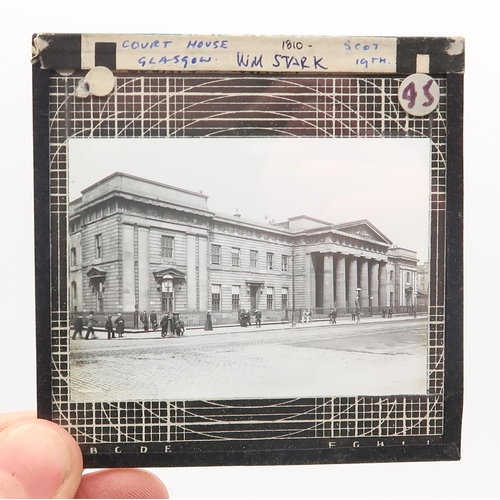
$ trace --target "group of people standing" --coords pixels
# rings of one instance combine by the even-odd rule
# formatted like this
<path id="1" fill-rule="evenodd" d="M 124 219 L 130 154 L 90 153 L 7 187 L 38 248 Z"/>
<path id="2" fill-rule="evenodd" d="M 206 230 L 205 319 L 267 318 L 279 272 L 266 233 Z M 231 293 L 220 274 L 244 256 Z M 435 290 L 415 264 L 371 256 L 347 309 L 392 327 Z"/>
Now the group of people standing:
<path id="1" fill-rule="evenodd" d="M 385 318 L 392 318 L 393 312 L 391 307 L 387 308 L 383 308 L 382 311 L 382 317 Z"/>
<path id="2" fill-rule="evenodd" d="M 238 312 L 238 318 L 240 326 L 245 327 L 252 325 L 251 320 L 251 315 L 250 311 L 243 309 Z M 206 331 L 213 331 L 213 323 L 210 309 L 207 312 L 205 324 L 204 329 Z M 259 328 L 262 324 L 262 312 L 258 308 L 255 312 L 255 326 Z"/>
<path id="3" fill-rule="evenodd" d="M 250 311 L 246 311 L 245 309 L 241 309 L 239 313 L 239 320 L 240 326 L 245 327 L 250 326 L 252 325 L 251 320 L 251 315 Z M 257 327 L 261 327 L 262 319 L 262 314 L 260 310 L 256 309 L 255 312 L 255 326 Z"/>
<path id="4" fill-rule="evenodd" d="M 80 339 L 97 339 L 95 332 L 95 327 L 100 323 L 94 315 L 92 310 L 86 319 L 81 315 L 77 316 L 74 322 L 72 338 L 74 341 L 78 335 Z M 161 329 L 161 336 L 165 337 L 169 334 L 179 336 L 183 335 L 185 330 L 184 322 L 179 316 L 175 316 L 171 313 L 167 313 L 163 315 L 160 323 Z M 108 315 L 104 325 L 108 340 L 116 338 L 122 338 L 124 335 L 125 325 L 125 321 L 121 313 L 118 313 L 117 318 L 113 321 L 112 315 Z M 158 327 L 158 319 L 157 314 L 153 311 L 149 315 L 145 310 L 140 316 L 140 321 L 145 332 L 149 332 L 151 326 L 152 330 L 156 331 Z M 86 335 L 82 334 L 86 328 Z"/>
<path id="5" fill-rule="evenodd" d="M 183 320 L 179 316 L 175 317 L 173 313 L 165 313 L 162 318 L 160 322 L 161 332 L 161 337 L 164 338 L 170 335 L 179 336 L 183 336 L 185 329 L 185 325 Z"/>
<path id="6" fill-rule="evenodd" d="M 78 335 L 80 339 L 90 340 L 91 339 L 97 339 L 94 327 L 98 325 L 99 321 L 95 318 L 93 310 L 91 311 L 89 316 L 86 321 L 85 321 L 83 316 L 79 315 L 75 320 L 74 325 L 74 331 L 72 337 L 74 341 Z M 115 331 L 119 338 L 123 337 L 125 326 L 125 322 L 120 312 L 114 322 L 111 315 L 108 315 L 104 327 L 108 335 L 108 339 L 116 338 Z M 83 331 L 86 325 L 86 334 L 83 338 Z"/>
<path id="7" fill-rule="evenodd" d="M 310 309 L 306 309 L 302 311 L 301 322 L 302 323 L 307 323 L 312 322 L 312 312 Z"/>
<path id="8" fill-rule="evenodd" d="M 150 331 L 149 330 L 150 324 L 154 332 L 158 327 L 158 318 L 156 313 L 154 310 L 148 315 L 147 311 L 143 311 L 140 316 L 140 320 L 142 324 L 143 330 L 146 332 Z"/>

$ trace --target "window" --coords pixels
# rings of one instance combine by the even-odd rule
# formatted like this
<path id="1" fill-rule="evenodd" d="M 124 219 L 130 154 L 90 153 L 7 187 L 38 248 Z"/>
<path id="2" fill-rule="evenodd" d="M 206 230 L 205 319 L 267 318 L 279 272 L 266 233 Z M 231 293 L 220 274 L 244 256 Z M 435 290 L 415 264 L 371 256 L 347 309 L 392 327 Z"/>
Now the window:
<path id="1" fill-rule="evenodd" d="M 211 260 L 212 264 L 221 264 L 221 249 L 220 245 L 212 245 L 211 248 L 211 256 L 212 256 Z"/>
<path id="2" fill-rule="evenodd" d="M 76 266 L 77 264 L 77 259 L 76 248 L 74 247 L 71 248 L 70 265 L 72 266 Z"/>
<path id="3" fill-rule="evenodd" d="M 78 298 L 77 293 L 78 292 L 77 287 L 77 283 L 74 281 L 72 281 L 71 284 L 71 301 L 73 305 L 73 310 L 76 311 L 77 311 Z"/>
<path id="4" fill-rule="evenodd" d="M 161 254 L 162 258 L 173 258 L 174 256 L 174 238 L 169 236 L 162 236 L 161 243 Z"/>
<path id="5" fill-rule="evenodd" d="M 266 260 L 267 264 L 267 268 L 268 270 L 272 270 L 273 268 L 273 253 L 267 253 L 267 258 Z"/>
<path id="6" fill-rule="evenodd" d="M 221 309 L 221 285 L 212 284 L 212 311 L 220 311 Z"/>
<path id="7" fill-rule="evenodd" d="M 232 311 L 236 311 L 240 309 L 240 286 L 232 286 Z"/>
<path id="8" fill-rule="evenodd" d="M 390 273 L 390 282 L 393 282 L 394 278 L 394 271 L 391 270 Z"/>
<path id="9" fill-rule="evenodd" d="M 410 284 L 410 272 L 406 272 L 406 284 Z"/>
<path id="10" fill-rule="evenodd" d="M 284 309 L 284 310 L 288 308 L 288 288 L 283 287 L 282 290 L 282 309 Z"/>
<path id="11" fill-rule="evenodd" d="M 232 248 L 231 251 L 232 262 L 232 266 L 240 266 L 240 249 L 238 248 Z"/>
<path id="12" fill-rule="evenodd" d="M 274 288 L 272 287 L 267 287 L 267 309 L 273 309 L 274 290 Z"/>
<path id="13" fill-rule="evenodd" d="M 96 258 L 102 258 L 103 254 L 102 239 L 102 234 L 99 234 L 95 236 L 95 254 Z"/>
<path id="14" fill-rule="evenodd" d="M 282 255 L 282 271 L 288 271 L 289 265 L 289 257 L 285 255 Z"/>
<path id="15" fill-rule="evenodd" d="M 250 250 L 250 267 L 255 268 L 257 268 L 258 258 L 258 252 L 254 250 Z"/>

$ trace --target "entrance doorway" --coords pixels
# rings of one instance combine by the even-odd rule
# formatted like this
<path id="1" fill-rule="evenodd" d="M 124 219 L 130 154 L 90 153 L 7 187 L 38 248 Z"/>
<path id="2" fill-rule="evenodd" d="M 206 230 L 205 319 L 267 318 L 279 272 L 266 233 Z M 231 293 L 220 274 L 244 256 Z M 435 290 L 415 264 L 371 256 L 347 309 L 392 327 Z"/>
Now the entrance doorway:
<path id="1" fill-rule="evenodd" d="M 255 285 L 250 285 L 250 308 L 252 312 L 256 310 L 258 307 L 258 298 L 257 300 L 259 286 Z"/>
<path id="2" fill-rule="evenodd" d="M 174 311 L 174 293 L 173 280 L 166 280 L 162 282 L 162 313 L 170 313 Z"/>

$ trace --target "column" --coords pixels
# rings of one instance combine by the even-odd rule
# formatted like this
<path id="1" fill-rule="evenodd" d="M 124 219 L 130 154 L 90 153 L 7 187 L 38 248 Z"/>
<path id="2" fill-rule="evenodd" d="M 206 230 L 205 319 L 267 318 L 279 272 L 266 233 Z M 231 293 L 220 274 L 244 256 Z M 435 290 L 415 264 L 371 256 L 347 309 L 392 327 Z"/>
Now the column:
<path id="1" fill-rule="evenodd" d="M 121 312 L 133 312 L 136 301 L 135 287 L 134 238 L 134 226 L 130 225 L 123 225 L 122 238 L 122 285 Z"/>
<path id="2" fill-rule="evenodd" d="M 368 266 L 368 261 L 365 259 L 360 259 L 359 263 L 360 267 L 360 283 L 361 293 L 360 291 L 361 299 L 361 307 L 365 308 L 369 307 L 369 300 L 368 281 L 369 277 Z"/>
<path id="3" fill-rule="evenodd" d="M 144 310 L 149 311 L 150 309 L 150 287 L 151 280 L 149 258 L 149 228 L 138 227 L 138 274 L 139 308 L 140 312 Z"/>
<path id="4" fill-rule="evenodd" d="M 379 307 L 388 307 L 387 292 L 387 266 L 386 262 L 380 262 L 379 269 Z"/>
<path id="5" fill-rule="evenodd" d="M 356 293 L 357 283 L 357 260 L 355 257 L 351 257 L 349 264 L 349 271 L 348 294 L 348 307 L 353 308 L 355 305 L 356 297 L 357 291 Z"/>
<path id="6" fill-rule="evenodd" d="M 336 304 L 337 308 L 346 308 L 346 267 L 345 256 L 339 253 L 336 259 L 336 271 L 335 294 Z"/>
<path id="7" fill-rule="evenodd" d="M 379 266 L 378 262 L 371 261 L 370 278 L 370 296 L 373 297 L 371 306 L 375 308 L 379 306 Z"/>
<path id="8" fill-rule="evenodd" d="M 306 254 L 305 258 L 306 276 L 306 308 L 314 309 L 316 306 L 316 284 L 315 271 L 313 263 L 311 254 Z"/>
<path id="9" fill-rule="evenodd" d="M 205 310 L 205 308 L 209 308 L 208 303 L 209 298 L 208 291 L 209 280 L 208 277 L 208 264 L 209 260 L 208 247 L 208 241 L 206 237 L 200 235 L 198 242 L 199 247 L 198 252 L 199 257 L 198 262 L 198 295 L 199 293 L 198 300 L 197 310 Z"/>
<path id="10" fill-rule="evenodd" d="M 196 310 L 197 302 L 197 281 L 196 270 L 199 260 L 196 253 L 197 249 L 197 236 L 188 234 L 186 237 L 186 276 L 187 298 L 187 310 Z"/>
<path id="11" fill-rule="evenodd" d="M 329 253 L 324 255 L 324 264 L 323 287 L 323 308 L 328 309 L 334 306 L 334 261 L 333 254 Z"/>

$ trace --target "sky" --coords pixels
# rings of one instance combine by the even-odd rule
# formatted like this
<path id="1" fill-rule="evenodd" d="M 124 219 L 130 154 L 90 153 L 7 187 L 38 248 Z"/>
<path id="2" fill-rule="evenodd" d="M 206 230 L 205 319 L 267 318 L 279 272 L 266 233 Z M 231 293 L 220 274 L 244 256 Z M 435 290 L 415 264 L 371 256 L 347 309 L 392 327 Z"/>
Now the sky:
<path id="1" fill-rule="evenodd" d="M 421 138 L 403 139 L 362 138 L 358 139 L 274 138 L 203 138 L 123 139 L 70 139 L 69 144 L 69 187 L 71 200 L 79 197 L 82 190 L 110 174 L 118 171 L 208 195 L 208 208 L 217 213 L 229 214 L 240 213 L 243 218 L 263 223 L 272 220 L 280 222 L 297 215 L 306 215 L 333 223 L 367 219 L 396 245 L 415 251 L 422 264 L 428 258 L 429 211 L 430 140 Z"/>

